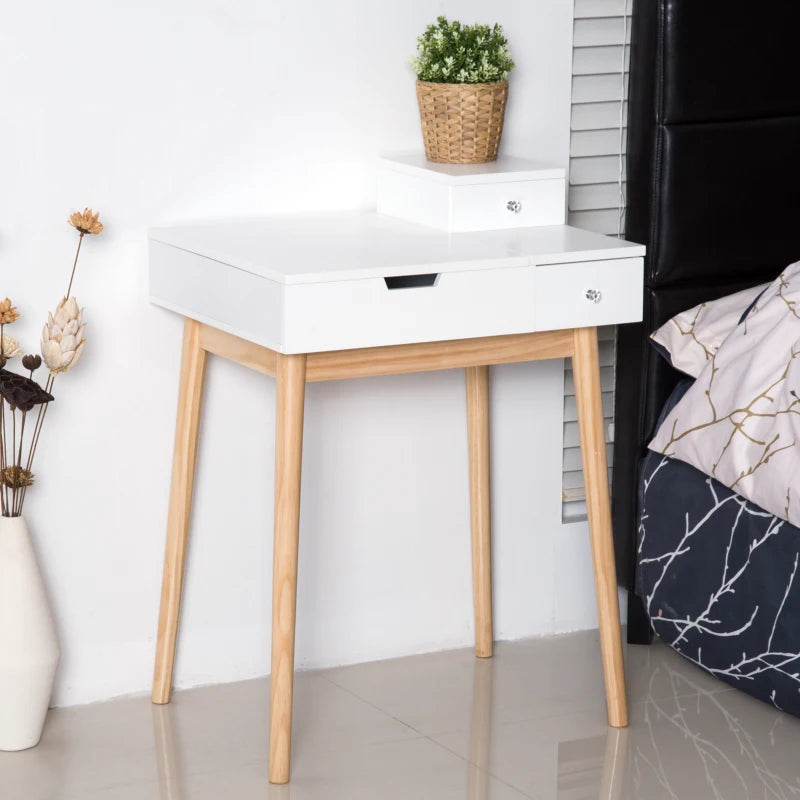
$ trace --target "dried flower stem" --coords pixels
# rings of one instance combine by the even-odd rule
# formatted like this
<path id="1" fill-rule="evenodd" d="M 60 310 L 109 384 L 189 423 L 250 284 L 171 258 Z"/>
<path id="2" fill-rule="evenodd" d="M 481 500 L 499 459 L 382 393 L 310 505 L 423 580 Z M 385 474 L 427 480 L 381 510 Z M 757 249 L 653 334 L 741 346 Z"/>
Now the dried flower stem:
<path id="1" fill-rule="evenodd" d="M 7 465 L 6 448 L 7 441 L 5 421 L 5 403 L 4 399 L 0 398 L 0 443 L 3 447 L 0 447 L 0 472 L 4 471 Z M 4 482 L 0 482 L 0 512 L 3 516 L 7 516 L 9 511 L 8 502 L 8 492 Z"/>
<path id="2" fill-rule="evenodd" d="M 16 516 L 21 515 L 21 497 L 23 493 L 15 483 L 13 490 L 13 497 L 12 514 Z M 24 433 L 27 414 L 24 410 L 21 415 L 21 424 L 19 442 L 19 449 L 16 464 L 19 465 L 22 463 L 22 457 Z M 18 499 L 18 492 L 20 496 Z"/>
<path id="3" fill-rule="evenodd" d="M 71 289 L 73 282 L 75 274 L 77 264 L 82 242 L 84 235 L 85 235 L 83 231 L 80 231 L 78 244 L 74 260 L 70 278 L 67 292 L 65 296 L 66 300 L 70 297 Z"/>
<path id="4" fill-rule="evenodd" d="M 31 444 L 25 470 L 31 473 L 34 458 L 38 445 L 39 439 L 49 405 L 49 403 L 45 403 L 39 405 L 36 421 L 34 427 Z M 49 374 L 45 387 L 46 392 L 51 393 L 54 381 L 54 376 Z M 22 490 L 21 500 L 19 505 L 20 513 L 24 502 L 27 491 L 27 485 Z"/>
<path id="5" fill-rule="evenodd" d="M 0 398 L 0 473 L 2 473 L 6 466 L 6 446 L 5 423 L 5 402 L 3 398 Z M 0 482 L 0 512 L 3 516 L 7 516 L 7 491 L 4 482 Z M 2 360 L 3 352 L 3 331 L 4 325 L 0 322 L 0 360 Z"/>
<path id="6" fill-rule="evenodd" d="M 11 450 L 12 464 L 14 463 L 13 460 L 15 454 L 14 452 L 16 440 L 16 409 L 12 409 L 12 429 Z M 12 497 L 11 501 L 12 507 L 12 516 L 13 514 L 13 508 L 16 498 L 16 490 L 12 488 Z"/>

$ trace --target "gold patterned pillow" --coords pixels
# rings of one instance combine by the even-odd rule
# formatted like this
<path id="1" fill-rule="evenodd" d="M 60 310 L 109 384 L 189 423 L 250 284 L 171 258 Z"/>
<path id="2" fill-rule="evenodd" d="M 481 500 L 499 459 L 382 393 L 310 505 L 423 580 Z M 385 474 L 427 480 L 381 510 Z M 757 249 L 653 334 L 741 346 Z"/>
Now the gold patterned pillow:
<path id="1" fill-rule="evenodd" d="M 665 351 L 674 367 L 692 377 L 697 377 L 725 339 L 741 320 L 744 314 L 769 284 L 764 284 L 728 295 L 716 300 L 702 303 L 674 316 L 652 334 L 651 339 Z"/>

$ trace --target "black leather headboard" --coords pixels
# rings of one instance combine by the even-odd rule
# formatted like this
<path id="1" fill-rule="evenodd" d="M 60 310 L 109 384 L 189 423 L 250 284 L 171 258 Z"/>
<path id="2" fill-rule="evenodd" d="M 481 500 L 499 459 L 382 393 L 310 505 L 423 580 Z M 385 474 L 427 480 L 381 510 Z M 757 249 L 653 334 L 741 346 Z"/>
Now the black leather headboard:
<path id="1" fill-rule="evenodd" d="M 756 3 L 733 0 L 634 0 L 628 126 L 626 239 L 646 244 L 643 324 L 620 326 L 617 347 L 615 444 L 612 507 L 619 582 L 631 589 L 634 578 L 634 555 L 639 466 L 662 405 L 680 376 L 648 345 L 647 335 L 681 309 L 774 278 L 782 268 L 800 257 L 800 0 L 766 0 Z"/>

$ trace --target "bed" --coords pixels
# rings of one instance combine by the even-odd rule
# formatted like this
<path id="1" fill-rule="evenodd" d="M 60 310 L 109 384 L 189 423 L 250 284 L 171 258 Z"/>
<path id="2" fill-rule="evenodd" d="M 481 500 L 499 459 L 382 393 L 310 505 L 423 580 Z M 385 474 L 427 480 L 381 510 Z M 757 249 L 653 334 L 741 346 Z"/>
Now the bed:
<path id="1" fill-rule="evenodd" d="M 615 407 L 615 445 L 612 503 L 617 570 L 621 584 L 629 591 L 628 640 L 647 644 L 653 631 L 686 656 L 722 679 L 776 705 L 800 714 L 800 580 L 791 577 L 800 549 L 800 531 L 682 461 L 647 451 L 666 403 L 674 404 L 688 388 L 681 375 L 652 347 L 648 336 L 681 310 L 772 280 L 800 256 L 800 60 L 796 56 L 796 36 L 800 26 L 800 4 L 789 0 L 772 0 L 755 6 L 728 0 L 634 0 L 628 124 L 626 239 L 646 244 L 643 322 L 618 329 Z M 705 608 L 732 575 L 734 561 L 742 573 L 713 604 L 713 615 Z M 681 543 L 687 525 L 699 525 L 687 553 Z M 751 555 L 750 542 L 768 536 Z"/>

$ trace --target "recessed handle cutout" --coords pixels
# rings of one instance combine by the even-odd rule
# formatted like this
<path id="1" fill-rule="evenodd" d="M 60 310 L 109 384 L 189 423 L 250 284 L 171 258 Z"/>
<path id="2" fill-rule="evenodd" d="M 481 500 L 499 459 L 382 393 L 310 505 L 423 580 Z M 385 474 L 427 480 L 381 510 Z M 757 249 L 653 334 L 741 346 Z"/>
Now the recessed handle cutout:
<path id="1" fill-rule="evenodd" d="M 413 288 L 434 287 L 440 274 L 436 273 L 429 273 L 427 274 L 421 274 L 386 277 L 384 279 L 387 289 L 391 290 Z"/>

